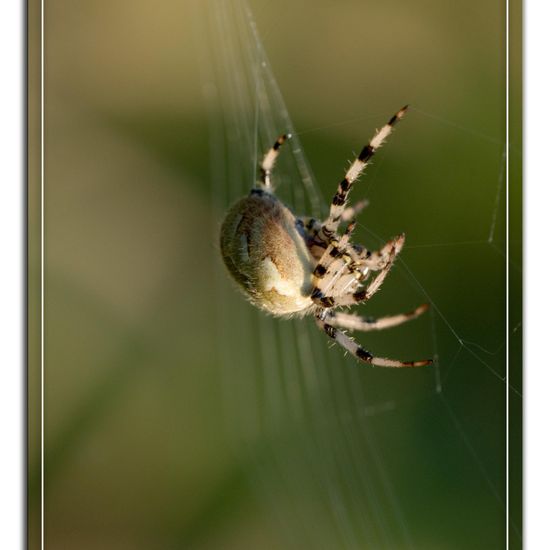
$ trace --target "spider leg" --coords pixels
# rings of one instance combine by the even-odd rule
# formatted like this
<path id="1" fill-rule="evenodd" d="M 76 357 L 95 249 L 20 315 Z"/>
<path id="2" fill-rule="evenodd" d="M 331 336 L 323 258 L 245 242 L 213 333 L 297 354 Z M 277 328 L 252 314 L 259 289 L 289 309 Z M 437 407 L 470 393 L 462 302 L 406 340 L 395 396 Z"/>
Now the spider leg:
<path id="1" fill-rule="evenodd" d="M 395 247 L 396 255 L 400 253 L 403 247 L 405 240 L 405 234 L 400 234 L 400 235 L 390 240 L 378 251 L 370 251 L 362 246 L 360 245 L 354 245 L 353 250 L 356 254 L 352 255 L 354 262 L 373 271 L 378 271 L 384 267 L 389 260 L 390 254 L 392 249 Z"/>
<path id="2" fill-rule="evenodd" d="M 302 216 L 297 218 L 298 223 L 302 225 L 305 235 L 309 238 L 315 240 L 322 226 L 321 222 L 316 219 L 316 218 L 308 216 Z M 326 249 L 326 242 L 318 239 L 319 245 L 323 245 Z"/>
<path id="3" fill-rule="evenodd" d="M 367 199 L 364 199 L 359 201 L 353 205 L 349 207 L 345 208 L 340 218 L 340 223 L 347 223 L 354 219 L 356 219 L 358 215 L 362 210 L 368 206 L 369 202 Z"/>
<path id="4" fill-rule="evenodd" d="M 320 258 L 330 243 L 322 233 L 322 222 L 312 217 L 305 216 L 297 217 L 297 222 L 303 229 L 304 235 L 308 243 L 308 247 L 314 258 Z M 348 223 L 354 219 L 368 204 L 368 200 L 364 199 L 347 208 L 346 208 L 340 219 L 340 224 Z M 350 251 L 354 258 L 361 259 L 371 255 L 371 252 L 365 250 L 363 246 L 357 245 L 355 250 Z M 361 256 L 358 255 L 360 252 Z"/>
<path id="5" fill-rule="evenodd" d="M 373 280 L 368 284 L 366 288 L 362 289 L 350 294 L 347 294 L 339 298 L 335 301 L 335 305 L 352 305 L 365 302 L 371 299 L 374 294 L 379 290 L 382 284 L 389 273 L 392 266 L 395 260 L 396 255 L 395 248 L 393 248 L 390 254 L 387 264 L 381 269 Z"/>
<path id="6" fill-rule="evenodd" d="M 370 282 L 366 288 L 354 292 L 350 292 L 333 295 L 323 291 L 324 287 L 315 283 L 313 290 L 311 294 L 311 299 L 318 305 L 326 308 L 331 307 L 346 306 L 353 305 L 367 301 L 378 291 L 388 274 L 395 260 L 397 252 L 395 246 L 390 251 L 386 265 L 382 268 L 374 279 Z M 358 278 L 361 280 L 362 271 L 358 271 Z"/>
<path id="7" fill-rule="evenodd" d="M 315 303 L 324 307 L 332 307 L 334 304 L 333 294 L 338 294 L 334 287 L 343 283 L 348 284 L 353 282 L 357 283 L 363 273 L 362 271 L 355 271 L 351 266 L 353 262 L 352 257 L 348 253 L 349 249 L 347 245 L 355 226 L 355 222 L 351 221 L 348 225 L 343 236 L 339 238 L 335 235 L 319 260 L 313 271 L 313 288 L 311 293 L 311 297 Z M 344 271 L 348 271 L 347 275 L 343 275 Z"/>
<path id="8" fill-rule="evenodd" d="M 394 126 L 405 114 L 408 106 L 405 106 L 393 116 L 381 130 L 377 131 L 368 144 L 363 149 L 347 171 L 343 179 L 339 184 L 337 192 L 333 198 L 328 217 L 323 224 L 323 232 L 327 239 L 336 231 L 342 215 L 345 210 L 345 205 L 350 191 L 354 183 L 362 173 L 365 168 L 374 155 L 376 151 L 390 134 Z"/>
<path id="9" fill-rule="evenodd" d="M 378 357 L 373 356 L 371 353 L 363 348 L 343 332 L 325 320 L 326 310 L 321 310 L 316 316 L 315 320 L 318 327 L 325 332 L 328 336 L 361 361 L 375 366 L 401 368 L 402 367 L 418 367 L 432 364 L 432 360 L 412 361 L 401 361 Z"/>
<path id="10" fill-rule="evenodd" d="M 319 236 L 322 225 L 320 221 L 312 217 L 304 216 L 297 218 L 297 224 L 302 227 L 303 235 L 310 253 L 315 258 L 319 259 L 324 253 L 327 248 L 328 243 Z"/>
<path id="11" fill-rule="evenodd" d="M 408 312 L 380 318 L 363 317 L 358 315 L 330 311 L 326 318 L 337 327 L 345 329 L 362 331 L 364 332 L 376 330 L 381 330 L 397 326 L 408 321 L 418 318 L 422 314 L 429 309 L 428 304 L 422 304 L 414 310 Z"/>
<path id="12" fill-rule="evenodd" d="M 272 190 L 273 188 L 271 180 L 271 174 L 278 156 L 280 147 L 292 135 L 288 134 L 282 134 L 264 156 L 260 166 L 261 181 L 260 186 L 266 190 Z"/>

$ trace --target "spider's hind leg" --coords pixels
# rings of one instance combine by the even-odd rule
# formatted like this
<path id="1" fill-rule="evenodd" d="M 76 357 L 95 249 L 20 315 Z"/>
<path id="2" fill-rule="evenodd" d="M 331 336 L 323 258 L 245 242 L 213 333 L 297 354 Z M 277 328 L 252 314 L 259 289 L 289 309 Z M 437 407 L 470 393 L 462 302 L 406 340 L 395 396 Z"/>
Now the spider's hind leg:
<path id="1" fill-rule="evenodd" d="M 373 356 L 371 353 L 363 348 L 343 332 L 325 320 L 326 314 L 326 310 L 321 310 L 316 316 L 315 320 L 318 327 L 330 338 L 336 342 L 362 362 L 376 366 L 397 368 L 404 367 L 418 367 L 432 364 L 433 360 L 411 361 L 401 361 Z"/>
<path id="2" fill-rule="evenodd" d="M 358 315 L 331 311 L 327 314 L 326 318 L 334 325 L 340 328 L 351 330 L 355 330 L 364 332 L 377 330 L 381 330 L 398 326 L 406 322 L 417 318 L 429 308 L 428 304 L 422 304 L 414 310 L 404 313 L 379 318 L 363 317 Z"/>

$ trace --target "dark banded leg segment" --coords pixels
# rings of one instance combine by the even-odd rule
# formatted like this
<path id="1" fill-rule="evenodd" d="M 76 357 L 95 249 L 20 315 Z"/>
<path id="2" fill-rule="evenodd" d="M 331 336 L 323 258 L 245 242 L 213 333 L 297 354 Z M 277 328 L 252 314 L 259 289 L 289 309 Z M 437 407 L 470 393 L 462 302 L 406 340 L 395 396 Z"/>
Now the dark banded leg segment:
<path id="1" fill-rule="evenodd" d="M 357 291 L 339 295 L 332 296 L 323 294 L 319 288 L 315 288 L 311 296 L 312 300 L 318 305 L 324 308 L 354 305 L 368 301 L 379 289 L 387 276 L 395 260 L 396 254 L 396 249 L 392 248 L 389 255 L 387 264 L 368 285 L 366 288 Z"/>
<path id="2" fill-rule="evenodd" d="M 354 246 L 354 251 L 358 254 L 352 259 L 356 262 L 372 271 L 378 271 L 384 268 L 390 259 L 392 249 L 395 249 L 395 255 L 398 255 L 402 250 L 405 240 L 405 235 L 402 234 L 387 242 L 379 251 L 370 251 L 360 245 Z"/>
<path id="3" fill-rule="evenodd" d="M 362 362 L 376 366 L 395 368 L 408 367 L 419 367 L 431 364 L 433 360 L 413 361 L 401 361 L 378 357 L 373 356 L 370 352 L 364 349 L 351 338 L 333 325 L 323 319 L 323 313 L 322 311 L 316 315 L 316 325 L 329 337 Z"/>
<path id="4" fill-rule="evenodd" d="M 376 318 L 363 317 L 358 315 L 332 311 L 327 314 L 326 319 L 332 324 L 337 327 L 354 331 L 355 330 L 365 332 L 376 330 L 381 330 L 398 326 L 406 322 L 417 318 L 429 308 L 428 304 L 422 304 L 414 310 L 409 312 L 375 319 Z"/>
<path id="5" fill-rule="evenodd" d="M 265 154 L 260 166 L 261 176 L 261 186 L 267 190 L 272 190 L 273 188 L 271 180 L 271 174 L 277 158 L 279 154 L 279 150 L 282 145 L 292 135 L 288 134 L 282 134 L 277 140 L 269 151 Z"/>
<path id="6" fill-rule="evenodd" d="M 395 125 L 405 114 L 408 106 L 405 106 L 389 120 L 387 124 L 374 135 L 369 144 L 365 146 L 350 167 L 346 173 L 343 180 L 339 184 L 337 192 L 333 198 L 329 215 L 323 226 L 323 231 L 326 235 L 330 235 L 335 232 L 345 209 L 346 202 L 349 194 L 354 183 L 359 177 L 379 147 L 381 147 Z"/>
<path id="7" fill-rule="evenodd" d="M 353 262 L 351 257 L 348 253 L 348 244 L 356 224 L 353 220 L 348 225 L 343 236 L 338 241 L 336 238 L 332 240 L 322 255 L 313 271 L 313 289 L 311 295 L 312 299 L 319 305 L 323 307 L 331 307 L 335 304 L 332 295 L 338 295 L 338 292 L 334 290 L 334 285 L 341 285 L 345 279 L 353 282 L 357 282 L 362 274 L 359 270 L 356 274 L 352 265 Z"/>
<path id="8" fill-rule="evenodd" d="M 321 222 L 314 218 L 310 217 L 297 217 L 297 223 L 302 226 L 305 236 L 308 241 L 308 246 L 314 257 L 318 257 L 324 253 L 328 245 L 327 241 L 319 236 L 322 226 Z M 315 250 L 310 249 L 315 246 Z M 316 251 L 317 255 L 314 255 Z"/>

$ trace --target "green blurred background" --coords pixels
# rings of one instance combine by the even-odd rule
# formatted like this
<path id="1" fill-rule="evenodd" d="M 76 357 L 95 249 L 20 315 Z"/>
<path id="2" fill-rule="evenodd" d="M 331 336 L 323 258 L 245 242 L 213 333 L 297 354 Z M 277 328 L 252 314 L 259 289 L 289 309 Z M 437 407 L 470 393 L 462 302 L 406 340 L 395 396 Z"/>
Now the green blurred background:
<path id="1" fill-rule="evenodd" d="M 237 162 L 214 148 L 228 138 L 228 113 L 205 101 L 205 77 L 224 70 L 215 51 L 205 56 L 210 17 L 220 8 L 221 2 L 120 0 L 116 2 L 51 0 L 46 3 L 45 26 L 45 259 L 45 547 L 90 549 L 255 548 L 503 548 L 505 539 L 505 306 L 505 205 L 503 159 L 505 148 L 505 3 L 444 1 L 250 2 L 267 55 L 323 197 L 327 204 L 348 160 L 386 119 L 406 102 L 412 109 L 355 191 L 355 198 L 370 198 L 355 239 L 372 246 L 404 230 L 408 240 L 401 261 L 364 313 L 379 315 L 408 310 L 424 301 L 433 302 L 429 316 L 389 332 L 357 336 L 373 353 L 404 359 L 439 358 L 435 368 L 397 372 L 362 368 L 329 344 L 310 321 L 275 321 L 256 313 L 234 290 L 218 257 L 216 233 L 225 209 L 249 184 L 229 186 L 222 176 Z M 31 187 L 29 193 L 29 544 L 37 548 L 40 527 L 39 200 L 39 4 L 29 2 L 29 134 Z M 511 548 L 521 547 L 521 277 L 520 4 L 512 4 L 511 99 L 511 351 L 510 434 Z M 232 94 L 222 83 L 216 93 Z"/>

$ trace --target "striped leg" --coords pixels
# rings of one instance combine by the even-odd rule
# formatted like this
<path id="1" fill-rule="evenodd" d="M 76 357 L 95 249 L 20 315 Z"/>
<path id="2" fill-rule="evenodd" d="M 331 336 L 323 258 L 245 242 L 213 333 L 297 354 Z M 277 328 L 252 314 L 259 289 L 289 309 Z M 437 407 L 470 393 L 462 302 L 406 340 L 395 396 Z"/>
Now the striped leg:
<path id="1" fill-rule="evenodd" d="M 312 217 L 307 216 L 297 217 L 297 223 L 301 225 L 305 234 L 308 238 L 313 240 L 319 243 L 319 246 L 323 246 L 323 251 L 327 248 L 327 243 L 318 238 L 318 235 L 320 231 L 322 226 L 321 222 L 316 219 Z"/>
<path id="2" fill-rule="evenodd" d="M 381 269 L 374 279 L 370 282 L 366 288 L 353 292 L 352 289 L 350 291 L 331 294 L 330 290 L 330 286 L 320 284 L 319 280 L 326 276 L 328 269 L 323 267 L 323 258 L 327 255 L 333 255 L 336 249 L 331 250 L 332 246 L 331 244 L 317 265 L 313 273 L 315 277 L 313 290 L 311 294 L 311 299 L 318 305 L 325 308 L 343 306 L 349 306 L 368 301 L 379 289 L 390 271 L 397 254 L 395 245 L 390 251 L 386 265 Z M 356 282 L 359 282 L 366 277 L 368 270 L 361 271 L 359 268 L 357 272 Z M 324 272 L 319 272 L 319 268 L 327 270 Z"/>
<path id="3" fill-rule="evenodd" d="M 320 259 L 330 244 L 328 242 L 320 237 L 320 233 L 322 226 L 321 222 L 314 218 L 310 217 L 301 217 L 297 219 L 297 224 L 302 227 L 303 234 L 306 240 L 307 247 L 313 258 Z"/>
<path id="4" fill-rule="evenodd" d="M 312 295 L 312 298 L 316 303 L 325 307 L 330 307 L 349 306 L 368 301 L 378 291 L 388 274 L 396 258 L 396 250 L 394 247 L 390 253 L 387 263 L 382 270 L 380 270 L 376 277 L 370 282 L 366 288 L 356 291 L 330 297 L 330 306 L 328 305 L 329 301 L 329 297 L 323 296 L 320 297 Z"/>
<path id="5" fill-rule="evenodd" d="M 360 201 L 349 207 L 345 208 L 342 214 L 340 219 L 340 223 L 347 223 L 352 220 L 357 218 L 358 214 L 365 208 L 368 206 L 369 202 L 366 198 Z"/>
<path id="6" fill-rule="evenodd" d="M 338 241 L 335 237 L 330 243 L 319 260 L 313 271 L 313 289 L 310 297 L 319 305 L 323 307 L 331 307 L 334 303 L 333 295 L 338 295 L 340 292 L 334 287 L 341 287 L 352 282 L 357 283 L 362 275 L 361 271 L 356 271 L 352 266 L 352 259 L 348 253 L 348 243 L 356 224 L 353 220 L 348 225 L 343 236 Z"/>
<path id="7" fill-rule="evenodd" d="M 316 317 L 316 323 L 319 328 L 325 332 L 328 336 L 361 361 L 375 366 L 401 368 L 402 367 L 418 367 L 432 364 L 432 360 L 412 361 L 406 361 L 406 362 L 373 356 L 370 352 L 364 349 L 351 338 L 334 326 L 323 319 L 324 312 L 322 310 Z"/>
<path id="8" fill-rule="evenodd" d="M 320 258 L 328 246 L 331 239 L 327 240 L 326 236 L 322 233 L 323 223 L 314 218 L 303 216 L 296 219 L 302 227 L 308 241 L 308 245 L 314 258 Z M 367 199 L 363 199 L 350 207 L 346 208 L 340 219 L 340 223 L 345 224 L 350 222 L 355 219 L 360 212 L 369 204 Z M 370 257 L 371 253 L 359 245 L 354 246 L 355 251 L 361 253 L 363 258 Z M 354 256 L 358 257 L 356 253 Z"/>
<path id="9" fill-rule="evenodd" d="M 326 274 L 326 269 L 330 263 L 332 258 L 337 258 L 343 255 L 345 252 L 346 247 L 356 226 L 355 220 L 353 220 L 347 226 L 343 236 L 340 239 L 334 238 L 330 243 L 314 270 L 314 275 L 318 277 L 320 273 L 322 275 Z"/>
<path id="10" fill-rule="evenodd" d="M 359 264 L 368 268 L 369 270 L 376 271 L 383 269 L 389 260 L 392 249 L 395 249 L 395 253 L 396 255 L 400 253 L 403 247 L 405 240 L 405 235 L 402 234 L 387 242 L 379 251 L 370 251 L 360 245 L 354 245 L 354 251 L 358 254 L 353 257 L 354 261 Z"/>
<path id="11" fill-rule="evenodd" d="M 278 156 L 280 147 L 292 135 L 288 134 L 282 134 L 277 140 L 269 151 L 265 154 L 261 164 L 261 186 L 268 191 L 273 189 L 271 181 L 271 174 Z"/>
<path id="12" fill-rule="evenodd" d="M 409 321 L 417 318 L 429 308 L 428 304 L 422 304 L 414 310 L 409 312 L 380 318 L 377 319 L 368 317 L 362 317 L 357 315 L 330 311 L 326 318 L 334 325 L 340 328 L 366 332 L 376 330 L 381 330 L 397 326 Z"/>
<path id="13" fill-rule="evenodd" d="M 356 159 L 345 174 L 344 178 L 340 183 L 337 192 L 333 198 L 329 215 L 323 226 L 323 231 L 325 235 L 329 236 L 333 234 L 337 228 L 342 215 L 345 210 L 345 205 L 350 191 L 354 183 L 358 178 L 374 155 L 376 151 L 390 134 L 394 126 L 405 114 L 408 106 L 405 106 L 389 120 L 387 124 L 373 136 L 369 144 L 364 147 Z"/>

